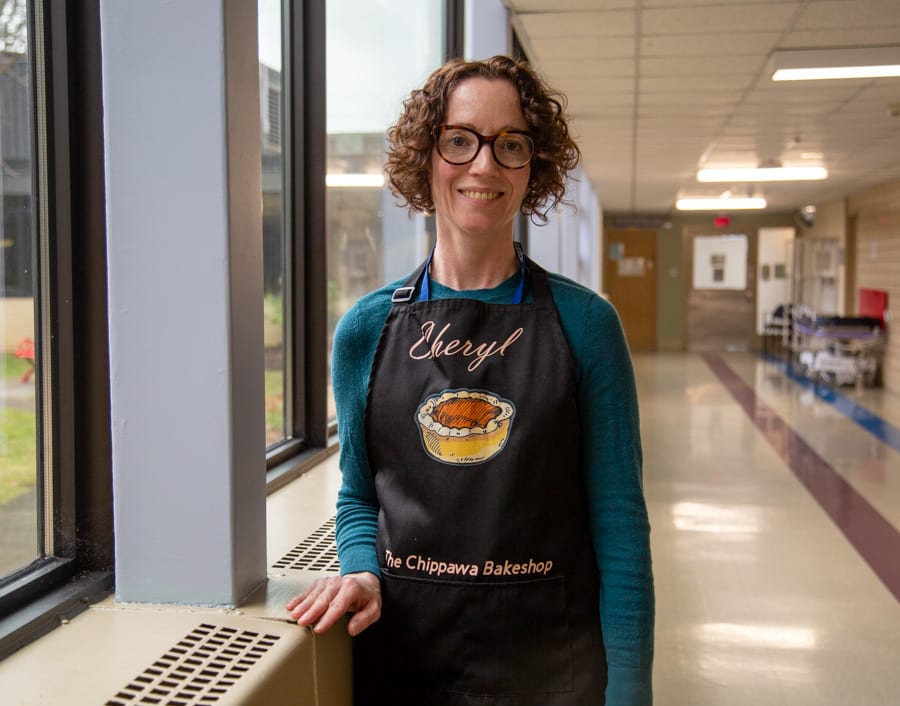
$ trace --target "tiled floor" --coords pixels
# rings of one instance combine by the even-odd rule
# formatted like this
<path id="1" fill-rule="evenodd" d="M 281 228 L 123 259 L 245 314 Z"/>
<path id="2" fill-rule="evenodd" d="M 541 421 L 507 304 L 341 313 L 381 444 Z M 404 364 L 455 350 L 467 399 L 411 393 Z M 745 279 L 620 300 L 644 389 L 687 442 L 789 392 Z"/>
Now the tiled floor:
<path id="1" fill-rule="evenodd" d="M 839 396 L 788 377 L 784 370 L 749 353 L 712 356 L 669 354 L 634 356 L 641 403 L 645 487 L 651 515 L 657 601 L 655 692 L 659 706 L 895 706 L 900 703 L 900 529 L 900 399 L 882 391 L 841 388 Z M 861 424 L 846 415 L 856 407 L 855 413 L 872 412 Z"/>

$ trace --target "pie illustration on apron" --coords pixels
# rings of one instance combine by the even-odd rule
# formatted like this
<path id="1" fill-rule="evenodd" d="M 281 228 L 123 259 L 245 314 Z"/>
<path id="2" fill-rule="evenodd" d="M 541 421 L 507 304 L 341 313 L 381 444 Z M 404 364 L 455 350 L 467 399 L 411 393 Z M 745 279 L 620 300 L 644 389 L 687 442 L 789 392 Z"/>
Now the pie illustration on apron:
<path id="1" fill-rule="evenodd" d="M 481 463 L 497 455 L 504 447 L 507 441 L 515 411 L 514 403 L 483 390 L 451 389 L 430 396 L 417 408 L 416 417 L 425 450 L 432 458 L 443 463 L 458 465 Z"/>

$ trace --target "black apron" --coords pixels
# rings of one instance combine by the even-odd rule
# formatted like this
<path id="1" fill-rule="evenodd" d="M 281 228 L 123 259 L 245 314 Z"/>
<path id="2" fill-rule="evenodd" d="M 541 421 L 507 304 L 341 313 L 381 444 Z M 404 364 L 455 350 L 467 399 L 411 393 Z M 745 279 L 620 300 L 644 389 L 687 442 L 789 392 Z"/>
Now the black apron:
<path id="1" fill-rule="evenodd" d="M 383 605 L 381 619 L 354 640 L 355 704 L 472 704 L 597 706 L 604 703 L 607 670 L 598 609 L 598 576 L 589 531 L 580 455 L 581 435 L 575 400 L 573 360 L 560 326 L 545 271 L 523 256 L 516 243 L 522 269 L 517 298 L 521 298 L 527 272 L 534 303 L 490 304 L 465 298 L 428 301 L 427 262 L 397 291 L 379 342 L 370 378 L 366 418 L 367 447 L 380 505 L 376 545 L 382 574 Z"/>

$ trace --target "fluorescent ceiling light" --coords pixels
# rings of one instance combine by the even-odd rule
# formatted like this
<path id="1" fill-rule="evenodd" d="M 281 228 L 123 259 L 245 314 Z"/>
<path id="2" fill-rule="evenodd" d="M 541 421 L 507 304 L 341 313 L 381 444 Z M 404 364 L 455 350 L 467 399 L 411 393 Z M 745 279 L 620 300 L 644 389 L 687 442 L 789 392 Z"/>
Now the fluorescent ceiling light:
<path id="1" fill-rule="evenodd" d="M 828 174 L 827 169 L 821 166 L 800 166 L 788 167 L 774 166 L 765 167 L 733 168 L 704 168 L 697 171 L 697 180 L 701 182 L 743 182 L 819 180 L 827 178 Z"/>
<path id="2" fill-rule="evenodd" d="M 360 174 L 326 174 L 326 185 L 330 187 L 345 187 L 380 188 L 384 186 L 384 176 L 381 174 L 371 174 L 364 173 Z"/>
<path id="3" fill-rule="evenodd" d="M 829 49 L 811 49 L 775 50 L 770 57 L 771 80 L 778 81 L 840 79 L 893 77 L 900 76 L 900 45 L 887 46 L 835 48 Z"/>
<path id="4" fill-rule="evenodd" d="M 766 199 L 758 197 L 732 198 L 710 197 L 704 198 L 681 198 L 676 201 L 676 210 L 698 210 L 721 211 L 759 209 L 765 209 L 767 205 Z"/>

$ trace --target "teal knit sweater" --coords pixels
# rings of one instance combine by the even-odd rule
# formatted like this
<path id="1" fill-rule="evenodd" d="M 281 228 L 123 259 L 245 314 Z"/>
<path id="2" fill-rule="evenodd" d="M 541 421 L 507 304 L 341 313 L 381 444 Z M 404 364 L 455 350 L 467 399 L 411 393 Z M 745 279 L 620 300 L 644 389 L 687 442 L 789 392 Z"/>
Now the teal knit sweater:
<path id="1" fill-rule="evenodd" d="M 561 324 L 576 364 L 577 406 L 583 425 L 583 463 L 593 542 L 600 576 L 599 606 L 609 671 L 606 706 L 647 706 L 652 703 L 651 675 L 653 654 L 654 597 L 649 540 L 649 524 L 642 486 L 642 461 L 637 398 L 631 361 L 618 316 L 610 304 L 595 293 L 559 275 L 550 274 L 550 286 Z M 335 332 L 332 365 L 333 388 L 337 407 L 342 485 L 338 495 L 336 536 L 342 574 L 364 571 L 380 574 L 374 545 L 379 507 L 367 457 L 364 423 L 369 378 L 378 340 L 391 306 L 391 293 L 403 282 L 395 282 L 361 298 L 340 321 Z M 494 289 L 458 292 L 432 281 L 431 298 L 467 297 L 490 303 L 509 303 L 518 283 L 518 273 Z"/>

